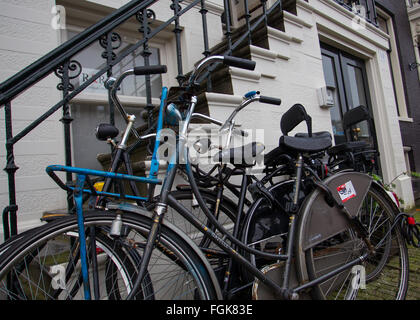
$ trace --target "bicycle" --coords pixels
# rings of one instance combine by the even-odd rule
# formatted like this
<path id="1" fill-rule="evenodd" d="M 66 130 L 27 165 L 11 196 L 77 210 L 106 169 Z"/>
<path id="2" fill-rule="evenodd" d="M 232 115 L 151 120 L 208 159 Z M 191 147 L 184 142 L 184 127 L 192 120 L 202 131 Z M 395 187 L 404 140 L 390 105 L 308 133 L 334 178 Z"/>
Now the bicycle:
<path id="1" fill-rule="evenodd" d="M 109 173 L 113 173 L 118 172 L 123 163 L 129 176 L 132 172 L 129 156 L 132 151 L 138 146 L 140 142 L 150 138 L 156 137 L 155 146 L 152 156 L 151 170 L 148 179 L 140 178 L 136 180 L 139 182 L 160 183 L 156 179 L 156 175 L 159 168 L 158 155 L 157 151 L 160 143 L 160 133 L 163 123 L 163 116 L 167 94 L 166 88 L 162 89 L 161 104 L 159 110 L 158 122 L 152 127 L 157 127 L 157 133 L 150 133 L 150 128 L 146 134 L 140 137 L 134 127 L 135 117 L 126 113 L 117 96 L 118 87 L 127 76 L 148 74 L 166 72 L 166 66 L 153 66 L 151 67 L 139 67 L 125 72 L 117 79 L 112 79 L 108 80 L 106 85 L 110 88 L 110 95 L 112 100 L 117 107 L 127 124 L 127 125 L 122 135 L 122 139 L 118 144 L 113 140 L 119 133 L 118 129 L 113 126 L 106 124 L 99 125 L 96 130 L 96 135 L 99 140 L 106 140 L 115 147 L 113 153 L 112 161 L 110 167 Z M 105 175 L 98 171 L 90 170 L 76 170 L 75 172 L 86 172 L 86 182 L 90 188 L 84 190 L 84 194 L 92 197 L 96 199 L 96 208 L 102 209 L 108 201 L 109 196 L 133 201 L 142 207 L 153 207 L 155 199 L 153 199 L 153 188 L 149 189 L 148 197 L 141 197 L 134 180 L 130 180 L 130 187 L 133 195 L 129 195 L 122 191 L 125 189 L 120 184 L 116 183 L 115 175 L 109 174 Z M 125 270 L 134 270 L 132 260 L 139 261 L 140 259 L 132 249 L 127 259 L 122 256 L 125 251 L 120 249 L 118 258 L 119 264 L 129 263 Z M 31 238 L 34 233 L 42 233 L 42 231 L 30 230 L 8 241 L 3 247 L 8 248 L 25 237 Z M 90 174 L 104 177 L 103 187 L 101 191 L 95 189 L 92 182 L 88 178 Z M 56 175 L 50 170 L 48 173 L 61 188 L 67 191 L 76 191 L 75 187 L 70 185 L 66 185 L 60 181 Z M 42 220 L 50 223 L 60 218 L 67 216 L 67 214 L 55 215 L 43 215 Z M 134 133 L 137 139 L 131 146 L 127 146 L 128 137 L 130 133 Z M 69 258 L 71 268 L 65 271 L 68 283 L 70 273 L 74 272 L 75 268 Z M 136 273 L 132 272 L 126 272 L 121 276 L 126 282 Z M 181 200 L 186 195 L 182 191 L 174 194 L 177 199 Z M 120 194 L 111 192 L 112 184 L 115 184 L 121 192 Z M 73 291 L 77 291 L 81 284 L 80 282 L 73 286 Z M 111 296 L 115 295 L 115 291 L 117 290 L 107 290 Z M 103 252 L 103 244 L 96 247 Z M 54 275 L 47 276 L 54 282 Z M 124 270 L 121 266 L 113 269 L 120 270 Z M 73 247 L 76 248 L 68 251 L 71 253 L 79 248 Z M 83 200 L 77 199 L 80 202 L 85 202 L 86 196 Z M 76 238 L 76 234 L 74 231 L 72 238 Z M 73 242 L 77 244 L 78 241 L 72 240 L 68 242 Z M 112 273 L 112 277 L 116 278 L 118 276 Z M 116 260 L 110 256 L 109 260 Z M 20 293 L 12 295 L 17 297 Z M 111 235 L 115 227 L 110 231 Z M 74 292 L 69 295 L 74 296 Z M 62 282 L 67 282 L 62 280 L 58 279 Z"/>
<path id="2" fill-rule="evenodd" d="M 134 184 L 129 184 L 136 195 L 132 196 L 122 194 L 117 194 L 109 192 L 111 184 L 114 180 L 125 175 L 114 173 L 121 164 L 122 157 L 128 173 L 131 173 L 126 154 L 130 152 L 124 153 L 126 148 L 126 144 L 130 130 L 140 139 L 143 139 L 159 135 L 157 134 L 150 134 L 146 136 L 139 137 L 136 131 L 133 131 L 132 127 L 134 122 L 134 118 L 126 114 L 120 103 L 116 96 L 116 91 L 123 78 L 131 74 L 140 74 L 161 72 L 164 68 L 161 66 L 150 67 L 137 68 L 126 72 L 117 80 L 112 85 L 111 96 L 119 110 L 127 122 L 127 127 L 123 135 L 123 140 L 115 147 L 116 154 L 113 158 L 113 163 L 111 166 L 111 172 L 107 173 L 93 170 L 79 170 L 76 168 L 58 168 L 61 170 L 74 170 L 73 173 L 84 173 L 89 189 L 82 190 L 88 194 L 92 194 L 95 196 L 100 196 L 98 203 L 100 204 L 104 196 L 120 197 L 124 199 L 129 199 L 134 200 L 138 203 L 144 204 L 144 201 L 150 202 L 152 192 L 149 192 L 149 199 L 139 197 Z M 20 249 L 16 249 L 22 242 L 29 241 L 34 241 L 32 235 L 35 234 L 42 234 L 44 229 L 49 230 L 53 229 L 55 225 L 62 225 L 69 221 L 73 221 L 74 217 L 61 217 L 61 219 L 53 220 L 46 226 L 36 230 L 36 232 L 31 231 L 24 234 L 19 235 L 19 239 L 16 239 L 17 244 L 9 243 L 8 246 L 13 247 L 12 251 Z M 75 191 L 75 199 L 80 212 L 82 205 L 81 191 L 77 187 L 67 186 L 63 184 L 53 172 L 52 170 L 47 170 L 51 176 L 63 189 Z M 98 138 L 108 141 L 116 136 L 117 130 L 109 126 L 99 126 L 97 132 Z M 88 177 L 89 174 L 105 177 L 105 182 L 103 190 L 98 192 L 94 188 Z M 152 162 L 151 176 L 156 174 L 158 168 L 158 164 L 156 160 L 156 152 L 159 145 L 158 139 L 155 144 L 155 151 L 152 157 L 155 163 Z M 157 184 L 161 182 L 149 176 L 149 178 L 135 178 L 128 181 L 132 182 L 136 181 Z M 165 98 L 162 98 L 159 118 L 158 131 L 162 124 L 162 114 Z M 73 273 L 70 271 L 76 269 L 70 262 L 66 269 L 66 281 L 68 281 L 68 273 Z M 96 244 L 99 238 L 96 238 L 90 248 L 98 248 Z M 81 251 L 85 256 L 85 261 L 87 258 L 87 247 Z M 125 283 L 129 278 L 127 272 L 120 277 L 126 278 Z M 79 283 L 73 287 L 77 292 L 80 287 L 80 280 Z M 137 146 L 138 142 L 127 150 L 131 151 Z M 109 228 L 111 232 L 116 228 L 117 222 L 113 227 Z M 40 245 L 41 251 L 45 251 L 45 245 Z M 76 233 L 72 232 L 72 238 L 77 238 Z M 83 239 L 86 235 L 79 234 L 79 238 Z M 130 255 L 132 255 L 133 250 L 126 256 L 133 259 Z M 78 248 L 67 250 L 71 253 Z M 65 259 L 63 261 L 72 261 L 72 259 Z M 78 184 L 84 184 L 79 179 Z M 84 241 L 82 240 L 78 242 L 81 245 Z M 93 260 L 97 258 L 92 254 Z M 77 243 L 78 241 L 66 241 Z M 17 290 L 20 294 L 23 290 Z M 98 298 L 98 292 L 94 295 Z M 117 259 L 111 257 L 110 260 Z M 16 273 L 20 274 L 21 270 Z M 121 192 L 124 189 L 120 188 Z M 119 257 L 120 261 L 123 258 Z M 35 260 L 33 258 L 29 260 Z"/>
<path id="3" fill-rule="evenodd" d="M 266 250 L 284 250 L 287 239 L 287 213 L 294 209 L 286 206 L 293 203 L 293 189 L 295 184 L 293 180 L 285 181 L 279 184 L 271 186 L 268 190 L 262 186 L 276 173 L 285 174 L 289 173 L 286 165 L 282 162 L 279 168 L 274 167 L 266 171 L 267 175 L 262 179 L 263 184 L 258 180 L 260 191 L 265 190 L 264 194 L 260 192 L 263 196 L 257 200 L 245 216 L 246 222 L 239 228 L 243 229 L 242 238 L 243 242 L 258 246 Z M 282 117 L 282 131 L 286 134 L 294 128 L 301 121 L 305 120 L 307 123 L 309 135 L 311 134 L 310 122 L 310 118 L 306 113 L 303 106 L 296 104 Z M 309 156 L 304 163 L 307 167 L 311 169 L 313 175 L 316 176 L 314 172 L 320 167 L 319 162 L 313 169 L 315 160 L 319 160 L 318 158 L 328 147 L 328 142 L 324 147 L 317 150 L 313 149 L 314 154 Z M 293 150 L 285 150 L 284 147 L 273 150 L 267 160 L 267 164 L 272 166 L 279 164 L 279 159 L 273 159 L 275 155 L 281 155 L 287 159 L 286 164 L 291 161 L 287 154 L 293 153 Z M 388 211 L 398 212 L 398 208 L 394 208 L 392 200 L 388 199 L 386 194 L 382 193 L 383 199 L 389 203 Z M 382 267 L 389 253 L 390 242 L 383 248 L 382 259 Z M 261 267 L 268 262 L 262 259 L 256 262 L 255 255 L 250 256 L 252 263 Z M 381 186 L 375 184 L 369 194 L 376 194 L 377 190 L 381 190 Z M 317 137 L 325 137 L 330 138 L 330 135 L 323 132 L 313 134 Z M 300 195 L 300 200 L 304 199 L 311 190 L 310 188 Z M 225 281 L 229 281 L 229 275 L 232 267 L 230 264 Z M 244 285 L 233 291 L 243 290 L 248 286 Z M 296 137 L 308 137 L 308 134 L 297 134 Z M 248 185 L 243 182 L 241 190 L 245 190 Z M 318 172 L 327 175 L 323 170 L 323 164 Z M 283 266 L 274 263 L 275 269 Z M 239 203 L 243 203 L 244 196 L 239 199 Z M 368 276 L 373 277 L 374 272 L 369 272 Z M 201 176 L 209 180 L 208 174 Z M 375 272 L 378 273 L 382 268 L 378 267 Z M 234 227 L 238 231 L 238 222 Z M 251 278 L 248 285 L 252 283 Z M 239 217 L 241 210 L 238 210 Z M 266 222 L 270 218 L 270 223 Z M 393 218 L 392 215 L 387 218 Z M 398 219 L 398 215 L 394 218 Z M 237 231 L 233 234 L 237 235 Z M 284 123 L 285 118 L 287 122 Z"/>
<path id="4" fill-rule="evenodd" d="M 270 197 L 262 197 L 254 203 L 253 207 L 248 212 L 246 216 L 248 220 L 242 228 L 244 229 L 242 241 L 248 243 L 273 250 L 284 250 L 284 244 L 287 238 L 287 224 L 279 222 L 275 223 L 275 219 L 279 220 L 282 215 L 277 213 L 287 213 L 286 205 L 292 203 L 290 195 L 293 191 L 293 181 L 286 181 L 272 187 L 269 192 L 274 193 L 276 198 L 284 202 L 275 207 L 279 212 L 273 213 L 273 205 L 274 201 L 270 201 Z M 369 192 L 369 198 L 371 202 L 371 212 L 372 210 L 372 197 L 381 192 L 382 201 L 388 202 L 380 204 L 383 206 L 387 205 L 389 214 L 388 218 L 398 220 L 401 216 L 393 201 L 387 195 L 379 184 L 374 184 Z M 309 136 L 310 134 L 310 123 L 302 105 L 295 105 L 289 111 L 293 110 L 289 116 L 285 114 L 289 130 L 282 130 L 285 134 L 292 129 L 301 121 L 305 120 L 307 121 Z M 370 279 L 382 271 L 390 252 L 391 242 L 389 241 L 384 245 L 379 247 L 383 252 L 376 255 L 376 259 L 377 267 L 369 270 L 367 279 Z M 269 152 L 272 156 L 268 158 L 267 164 L 278 164 L 278 159 L 272 159 L 274 155 L 285 155 L 286 150 L 280 149 Z M 312 169 L 314 160 L 318 160 L 316 156 L 318 155 L 315 149 L 315 156 L 307 158 L 311 161 L 306 161 L 308 168 L 312 167 L 311 172 L 316 176 Z M 364 157 L 352 157 L 351 159 L 353 164 L 357 164 L 367 159 Z M 361 150 L 360 143 L 357 148 L 359 153 L 355 156 L 368 153 L 375 153 L 371 150 Z M 276 269 L 283 268 L 278 264 L 273 264 L 267 272 L 271 272 Z M 403 233 L 408 243 L 415 241 L 410 236 L 406 237 L 407 231 Z M 263 220 L 272 219 L 269 224 L 265 221 L 266 226 L 265 230 L 261 227 Z M 343 162 L 328 161 L 328 164 L 333 167 Z M 323 132 L 313 134 L 318 137 L 327 136 L 331 136 Z M 259 265 L 259 262 L 255 260 L 255 255 L 250 257 L 254 264 Z M 296 137 L 308 137 L 308 134 L 297 134 Z M 370 230 L 370 238 L 377 231 Z M 301 197 L 303 199 L 308 192 L 306 190 Z M 321 166 L 320 174 L 324 173 Z M 369 167 L 362 164 L 363 168 Z M 265 260 L 262 265 L 268 263 Z M 415 234 L 414 229 L 410 232 Z M 354 162 L 357 158 L 359 162 Z M 368 165 L 372 164 L 369 160 Z M 377 221 L 374 228 L 378 225 Z M 260 223 L 257 218 L 261 219 Z M 335 151 L 335 155 L 339 154 Z M 271 177 L 269 175 L 264 178 Z M 342 161 L 343 157 L 339 160 Z"/>
<path id="5" fill-rule="evenodd" d="M 183 154 L 190 184 L 200 206 L 209 220 L 233 245 L 229 245 L 204 224 L 195 219 L 169 192 L 176 174 L 179 163 L 174 160 L 169 165 L 167 175 L 164 181 L 160 197 L 152 216 L 140 208 L 129 208 L 123 205 L 112 207 L 117 211 L 93 212 L 78 215 L 80 227 L 80 244 L 84 243 L 83 237 L 84 225 L 95 226 L 94 230 L 109 237 L 102 225 L 111 226 L 119 217 L 123 222 L 120 235 L 114 234 L 115 239 L 124 242 L 129 247 L 141 251 L 141 259 L 134 283 L 129 288 L 127 298 L 134 298 L 140 293 L 146 298 L 141 288 L 150 287 L 147 279 L 150 277 L 153 287 L 154 298 L 159 298 L 156 294 L 157 282 L 151 272 L 156 255 L 165 256 L 184 271 L 188 271 L 189 281 L 183 283 L 193 284 L 193 290 L 186 290 L 185 294 L 192 298 L 221 298 L 221 292 L 214 273 L 209 264 L 195 244 L 178 230 L 165 221 L 163 217 L 168 206 L 174 208 L 186 219 L 216 244 L 228 255 L 255 277 L 254 287 L 260 297 L 262 292 L 269 292 L 271 297 L 290 299 L 297 299 L 306 290 L 312 287 L 311 294 L 319 291 L 324 294 L 324 287 L 319 285 L 332 278 L 336 283 L 348 285 L 348 298 L 355 298 L 359 292 L 360 272 L 351 276 L 350 268 L 360 264 L 373 254 L 374 250 L 391 237 L 397 244 L 401 274 L 396 284 L 396 298 L 403 298 L 406 290 L 407 272 L 407 253 L 398 225 L 389 228 L 382 239 L 372 244 L 364 227 L 355 217 L 358 213 L 357 204 L 347 207 L 340 202 L 343 188 L 336 189 L 354 178 L 354 190 L 345 201 L 347 205 L 362 201 L 372 182 L 368 176 L 359 173 L 349 172 L 336 174 L 329 179 L 327 188 L 322 181 L 314 181 L 318 188 L 307 197 L 297 220 L 295 211 L 290 217 L 290 225 L 285 254 L 272 254 L 252 248 L 229 234 L 212 214 L 201 196 L 188 162 L 188 148 L 185 144 L 185 136 L 196 104 L 196 100 L 192 90 L 186 93 L 190 102 L 173 159 L 179 159 L 179 155 Z M 319 246 L 325 243 L 330 250 L 338 250 L 344 247 L 351 244 L 351 252 L 344 255 L 350 260 L 339 261 L 341 265 L 326 273 L 318 272 L 314 259 L 317 253 L 325 253 Z M 41 240 L 43 236 L 39 236 L 34 239 L 28 240 L 1 257 L 0 266 L 0 278 L 2 279 L 19 259 Z M 240 253 L 246 252 L 273 260 L 285 260 L 283 276 L 276 280 L 265 270 L 259 270 Z M 313 238 L 311 232 L 317 229 L 311 218 L 318 213 L 310 210 L 318 203 L 326 206 L 325 214 L 334 212 L 332 225 L 323 227 L 321 237 Z M 221 61 L 234 66 L 253 69 L 254 64 L 230 57 L 214 56 L 205 59 L 198 65 L 190 78 L 190 88 L 193 87 L 195 77 L 209 63 Z M 299 195 L 303 170 L 303 158 L 298 155 L 294 195 Z M 81 259 L 84 279 L 85 298 L 89 298 L 90 287 L 87 256 Z M 57 233 L 66 233 L 65 224 L 70 224 L 76 229 L 77 223 L 75 217 L 56 220 Z M 135 232 L 137 237 L 144 237 L 144 241 L 136 241 L 134 246 L 129 246 L 126 231 Z M 304 284 L 289 284 L 292 272 L 296 272 L 298 281 L 310 280 Z M 289 145 L 299 151 L 302 145 L 292 139 L 288 139 Z M 54 234 L 47 224 L 43 230 L 46 238 Z M 81 193 L 84 172 L 79 172 L 80 183 L 78 193 Z M 133 179 L 132 176 L 118 175 L 113 178 Z M 71 170 L 63 167 L 50 167 L 50 170 Z M 343 271 L 346 276 L 350 276 L 350 281 L 344 281 Z M 374 283 L 379 277 L 373 277 L 370 281 Z M 88 240 L 92 240 L 93 233 L 88 235 Z M 135 215 L 126 210 L 136 211 Z M 381 194 L 376 197 L 381 201 Z M 295 208 L 297 199 L 294 197 Z"/>

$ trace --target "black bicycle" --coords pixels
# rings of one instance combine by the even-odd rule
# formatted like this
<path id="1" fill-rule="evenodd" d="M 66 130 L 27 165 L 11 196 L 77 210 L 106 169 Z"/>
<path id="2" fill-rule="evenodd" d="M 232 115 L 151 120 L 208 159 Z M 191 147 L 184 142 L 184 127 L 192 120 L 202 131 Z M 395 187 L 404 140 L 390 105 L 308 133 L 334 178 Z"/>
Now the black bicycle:
<path id="1" fill-rule="evenodd" d="M 247 276 L 252 275 L 252 297 L 259 299 L 277 298 L 281 299 L 322 298 L 354 299 L 359 298 L 376 299 L 379 294 L 381 298 L 402 299 L 406 295 L 408 275 L 408 259 L 406 245 L 399 226 L 394 220 L 394 212 L 379 187 L 368 175 L 351 171 L 337 173 L 323 180 L 317 178 L 312 169 L 304 164 L 304 154 L 321 149 L 323 139 L 290 137 L 284 139 L 285 145 L 296 152 L 291 208 L 286 214 L 288 224 L 287 237 L 283 251 L 269 252 L 260 248 L 260 244 L 250 243 L 234 236 L 222 226 L 209 209 L 195 180 L 189 160 L 186 138 L 188 127 L 193 115 L 197 99 L 194 93 L 197 77 L 209 63 L 220 62 L 237 67 L 253 69 L 256 63 L 232 57 L 212 56 L 203 60 L 193 72 L 185 89 L 184 96 L 189 103 L 161 191 L 153 212 L 147 211 L 138 206 L 121 203 L 109 204 L 106 211 L 83 212 L 80 202 L 77 217 L 68 217 L 56 220 L 39 229 L 37 234 L 15 244 L 0 257 L 0 278 L 6 289 L 8 279 L 12 273 L 17 277 L 29 274 L 29 282 L 33 287 L 42 282 L 34 276 L 41 272 L 27 272 L 25 261 L 36 261 L 38 269 L 44 272 L 52 271 L 44 268 L 48 255 L 42 252 L 61 237 L 68 238 L 70 234 L 80 246 L 80 256 L 73 259 L 80 262 L 79 282 L 83 288 L 82 298 L 100 298 L 102 286 L 96 279 L 102 270 L 98 258 L 96 241 L 102 244 L 108 241 L 115 260 L 118 256 L 116 248 L 130 249 L 122 257 L 128 257 L 131 250 L 135 250 L 139 258 L 133 278 L 124 282 L 124 276 L 114 280 L 126 288 L 122 298 L 159 299 L 210 299 L 223 298 L 222 290 L 214 270 L 202 252 L 189 237 L 164 219 L 168 208 L 172 208 L 219 247 L 221 251 L 239 266 Z M 225 238 L 219 237 L 206 223 L 202 223 L 171 194 L 172 184 L 180 166 L 184 166 L 187 177 L 197 202 L 209 221 Z M 70 279 L 65 278 L 54 284 L 62 295 L 75 286 L 68 286 Z M 311 179 L 313 189 L 299 206 L 300 195 L 305 187 L 302 182 Z M 249 260 L 250 256 L 267 259 L 267 264 L 259 266 Z M 82 176 L 87 175 L 85 171 L 55 166 L 49 170 L 72 170 Z M 62 267 L 68 271 L 70 259 L 65 255 L 63 262 L 54 261 L 54 265 L 67 264 Z M 135 180 L 131 175 L 114 175 L 115 179 Z M 79 179 L 78 195 L 83 191 L 84 179 Z M 370 204 L 370 211 L 365 211 L 364 201 Z M 225 124 L 233 129 L 231 123 Z"/>

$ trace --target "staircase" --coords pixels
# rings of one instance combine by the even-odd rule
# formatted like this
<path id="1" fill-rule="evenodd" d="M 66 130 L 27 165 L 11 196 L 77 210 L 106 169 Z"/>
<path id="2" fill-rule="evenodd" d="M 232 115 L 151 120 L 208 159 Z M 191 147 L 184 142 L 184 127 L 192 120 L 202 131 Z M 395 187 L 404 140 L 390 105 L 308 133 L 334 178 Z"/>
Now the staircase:
<path id="1" fill-rule="evenodd" d="M 16 173 L 19 168 L 15 161 L 15 145 L 24 137 L 55 113 L 61 110 L 64 133 L 65 165 L 72 166 L 72 153 L 70 127 L 73 120 L 69 111 L 69 103 L 75 97 L 103 75 L 112 76 L 114 66 L 136 49 L 143 48 L 145 64 L 148 64 L 148 42 L 161 32 L 167 32 L 170 28 L 174 34 L 177 50 L 177 79 L 180 83 L 188 74 L 183 71 L 193 66 L 182 66 L 182 16 L 194 12 L 201 17 L 203 28 L 204 57 L 213 54 L 228 54 L 257 61 L 256 71 L 250 72 L 234 68 L 219 67 L 212 71 L 208 82 L 202 84 L 197 111 L 207 114 L 219 119 L 224 119 L 245 92 L 251 89 L 261 90 L 263 94 L 279 97 L 286 101 L 284 96 L 279 95 L 279 87 L 284 88 L 283 93 L 288 93 L 281 76 L 283 68 L 296 68 L 288 63 L 290 56 L 290 47 L 303 45 L 304 32 L 312 28 L 310 20 L 299 17 L 300 13 L 308 16 L 304 0 L 244 0 L 244 3 L 257 5 L 243 15 L 240 22 L 228 20 L 223 16 L 223 25 L 224 39 L 218 44 L 210 48 L 206 20 L 208 2 L 204 0 L 171 0 L 169 9 L 166 1 L 150 0 L 133 0 L 47 54 L 29 66 L 0 84 L 0 106 L 4 106 L 5 114 L 6 144 L 7 164 L 5 169 L 9 185 L 9 204 L 3 211 L 3 226 L 5 239 L 17 233 L 17 220 L 18 206 L 16 198 Z M 12 130 L 12 106 L 17 97 L 50 75 L 56 75 L 60 81 L 57 87 L 63 98 L 16 135 Z M 70 81 L 83 67 L 72 58 L 98 40 L 105 51 L 100 59 L 104 59 L 103 68 L 76 89 Z M 125 22 L 130 21 L 138 23 L 141 39 L 126 50 L 117 53 L 118 43 L 121 39 L 116 30 Z M 146 145 L 142 145 L 132 157 L 135 174 L 143 175 L 147 167 L 143 159 L 147 158 Z M 260 106 L 250 106 L 248 110 L 238 117 L 238 122 L 244 126 L 252 128 L 254 124 L 249 115 L 261 112 Z M 148 94 L 146 98 L 147 122 L 151 123 L 156 115 L 156 107 L 152 103 L 152 97 Z M 264 106 L 265 110 L 273 115 L 269 126 L 278 132 L 278 123 L 282 112 L 286 110 L 272 110 Z M 98 155 L 98 160 L 106 170 L 110 160 L 110 154 Z M 167 20 L 160 20 L 154 9 L 164 7 Z M 224 11 L 229 17 L 231 8 L 229 1 L 224 0 Z M 72 209 L 72 201 L 70 193 L 67 199 L 68 210 Z M 272 135 L 268 142 L 272 145 L 276 145 L 276 136 Z M 150 92 L 150 79 L 146 79 L 146 92 Z M 143 133 L 147 128 L 147 124 L 136 129 Z M 67 183 L 72 183 L 72 177 L 69 173 L 66 178 Z M 113 112 L 110 113 L 110 123 L 114 121 Z"/>

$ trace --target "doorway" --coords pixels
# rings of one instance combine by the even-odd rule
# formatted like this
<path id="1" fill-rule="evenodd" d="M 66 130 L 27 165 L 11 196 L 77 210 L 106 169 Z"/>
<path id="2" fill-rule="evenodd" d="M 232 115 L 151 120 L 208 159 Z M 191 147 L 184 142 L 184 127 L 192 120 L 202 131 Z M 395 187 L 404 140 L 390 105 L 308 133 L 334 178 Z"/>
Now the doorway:
<path id="1" fill-rule="evenodd" d="M 334 100 L 334 104 L 330 109 L 333 132 L 335 144 L 343 143 L 348 141 L 361 140 L 368 142 L 378 151 L 374 125 L 365 64 L 363 60 L 349 54 L 343 51 L 323 43 L 321 43 L 321 49 L 323 68 L 327 88 L 333 93 Z M 372 122 L 363 121 L 349 131 L 344 130 L 343 123 L 343 115 L 348 111 L 361 105 L 367 107 L 372 118 Z"/>

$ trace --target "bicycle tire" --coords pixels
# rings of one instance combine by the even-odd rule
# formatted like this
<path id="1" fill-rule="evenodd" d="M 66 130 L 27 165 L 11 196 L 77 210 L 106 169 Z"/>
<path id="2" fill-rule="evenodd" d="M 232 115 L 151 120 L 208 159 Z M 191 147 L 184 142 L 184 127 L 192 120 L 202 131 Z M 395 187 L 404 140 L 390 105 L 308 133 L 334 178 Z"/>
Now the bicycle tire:
<path id="1" fill-rule="evenodd" d="M 149 283 L 142 283 L 142 291 L 136 294 L 136 298 L 145 299 L 163 299 L 178 298 L 183 300 L 187 298 L 194 298 L 213 299 L 217 298 L 217 291 L 205 265 L 205 261 L 188 243 L 185 239 L 169 227 L 162 225 L 159 241 L 156 246 L 147 276 L 143 282 L 150 276 Z M 128 213 L 123 213 L 123 228 L 126 233 L 117 239 L 112 239 L 104 232 L 104 228 L 109 228 L 116 217 L 116 213 L 109 211 L 92 211 L 84 213 L 85 227 L 94 227 L 102 233 L 100 237 L 104 237 L 113 244 L 113 248 L 107 248 L 113 259 L 127 259 L 132 256 L 128 251 L 124 253 L 116 252 L 123 249 L 136 250 L 141 258 L 142 242 L 147 236 L 152 221 L 149 217 Z M 10 274 L 22 265 L 21 263 L 38 248 L 44 246 L 46 241 L 65 236 L 69 231 L 77 232 L 77 217 L 71 216 L 53 222 L 39 228 L 37 233 L 32 237 L 26 238 L 9 249 L 0 259 L 0 284 L 3 291 L 7 290 L 7 279 Z M 127 292 L 136 273 L 132 271 L 131 278 L 123 281 Z M 34 275 L 26 270 L 25 276 L 32 277 L 36 280 L 33 285 L 40 286 L 40 282 L 35 279 L 40 273 Z M 101 283 L 101 298 L 110 299 L 110 294 L 102 295 L 102 291 L 106 291 L 106 283 Z M 121 263 L 115 267 L 125 269 L 129 266 L 133 266 L 132 261 Z M 43 279 L 43 283 L 49 291 L 53 283 L 52 279 Z M 49 257 L 42 260 L 44 269 L 49 267 L 48 262 L 57 263 Z M 84 297 L 80 296 L 58 296 L 57 298 L 79 299 Z M 122 291 L 113 298 L 124 298 L 128 293 Z M 123 274 L 119 275 L 119 279 L 129 275 L 130 271 L 126 270 Z M 46 298 L 51 299 L 52 295 L 38 296 L 34 298 Z M 183 282 L 188 290 L 187 292 L 181 291 Z M 167 270 L 162 270 L 164 262 Z M 24 273 L 19 271 L 17 277 Z M 118 246 L 114 246 L 116 242 L 120 242 Z M 63 259 L 68 262 L 70 258 Z M 176 277 L 176 271 L 180 277 Z M 37 288 L 39 292 L 43 288 Z"/>
<path id="2" fill-rule="evenodd" d="M 33 247 L 22 260 L 22 263 L 14 261 L 15 267 L 9 272 L 9 279 L 13 279 L 12 286 L 2 279 L 0 287 L 0 291 L 8 300 L 27 299 L 29 294 L 37 291 L 37 298 L 57 299 L 64 292 L 65 299 L 70 299 L 76 297 L 82 287 L 82 278 L 77 265 L 80 252 L 78 250 L 78 232 L 67 229 L 66 234 L 56 231 L 57 237 L 53 239 L 49 238 L 50 243 L 34 240 L 38 234 L 44 234 L 48 237 L 49 232 L 53 230 L 60 230 L 61 222 L 59 223 L 50 223 L 43 227 L 34 228 L 23 234 L 5 254 L 9 255 L 27 246 Z M 104 277 L 103 281 L 108 299 L 115 300 L 120 296 L 117 273 L 121 274 L 125 283 L 131 283 L 131 278 L 136 276 L 135 267 L 127 254 L 123 252 L 118 246 L 112 246 L 112 241 L 97 232 L 95 251 L 101 259 L 105 265 Z M 32 286 L 35 282 L 30 277 L 38 276 L 45 286 L 45 280 L 50 278 L 48 290 L 44 286 L 42 289 L 39 281 L 35 290 Z M 53 261 L 41 266 L 40 261 L 37 257 L 42 255 L 47 259 Z M 48 254 L 49 250 L 62 250 L 55 253 Z M 64 279 L 65 288 L 59 284 Z M 63 255 L 68 251 L 68 259 Z M 58 271 L 55 275 L 51 268 Z M 69 245 L 64 251 L 64 245 Z M 54 274 L 50 275 L 48 270 Z"/>
<path id="3" fill-rule="evenodd" d="M 397 211 L 391 199 L 385 195 L 380 186 L 372 182 L 368 189 L 357 213 L 358 220 L 363 224 L 368 231 L 370 240 L 376 248 L 376 253 L 357 265 L 342 272 L 318 285 L 312 287 L 311 294 L 314 299 L 361 300 L 400 300 L 405 298 L 407 292 L 409 267 L 408 266 L 408 251 L 402 234 L 398 224 L 388 233 L 393 224 Z M 323 197 L 319 190 L 315 190 L 313 194 L 306 199 L 307 203 L 302 206 L 302 210 L 299 214 L 299 221 L 296 238 L 298 242 L 296 256 L 298 265 L 300 270 L 306 269 L 306 273 L 300 272 L 301 281 L 311 281 L 337 268 L 367 252 L 366 244 L 348 227 L 341 232 L 312 245 L 308 245 L 314 238 L 309 239 L 305 230 L 309 230 L 317 223 L 313 208 L 316 197 Z M 332 214 L 330 219 L 337 219 Z"/>
<path id="4" fill-rule="evenodd" d="M 24 237 L 29 236 L 33 232 L 35 232 L 36 228 L 32 229 L 30 229 L 12 236 L 0 244 L 0 256 L 5 252 L 12 246 L 19 241 L 21 241 Z"/>

